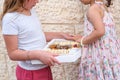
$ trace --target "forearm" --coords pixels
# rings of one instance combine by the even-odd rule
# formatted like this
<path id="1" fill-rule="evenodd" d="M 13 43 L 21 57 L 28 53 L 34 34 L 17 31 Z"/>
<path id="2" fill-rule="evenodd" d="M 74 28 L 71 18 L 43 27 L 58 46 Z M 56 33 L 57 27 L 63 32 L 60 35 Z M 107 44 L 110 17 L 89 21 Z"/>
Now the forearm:
<path id="1" fill-rule="evenodd" d="M 40 60 L 41 62 L 50 66 L 51 66 L 55 65 L 53 63 L 61 64 L 60 63 L 56 58 L 53 57 L 58 56 L 58 54 L 54 54 L 47 51 L 38 50 L 28 51 L 20 50 L 16 50 L 10 53 L 8 53 L 9 56 L 11 60 L 17 61 L 21 61 L 32 60 Z"/>
<path id="2" fill-rule="evenodd" d="M 19 61 L 32 60 L 37 59 L 38 56 L 36 55 L 38 54 L 37 51 L 31 51 L 19 50 L 15 50 L 11 52 L 8 52 L 8 55 L 10 59 L 15 61 Z M 40 53 L 41 52 L 43 51 L 39 51 L 39 55 Z"/>
<path id="3" fill-rule="evenodd" d="M 83 40 L 83 44 L 90 44 L 101 38 L 104 34 L 105 33 L 102 33 L 96 30 L 94 30 L 90 35 L 86 36 Z"/>
<path id="4" fill-rule="evenodd" d="M 59 39 L 63 38 L 65 37 L 63 37 L 61 32 L 45 32 L 46 40 L 49 41 L 55 38 L 58 38 L 56 39 L 60 38 Z"/>

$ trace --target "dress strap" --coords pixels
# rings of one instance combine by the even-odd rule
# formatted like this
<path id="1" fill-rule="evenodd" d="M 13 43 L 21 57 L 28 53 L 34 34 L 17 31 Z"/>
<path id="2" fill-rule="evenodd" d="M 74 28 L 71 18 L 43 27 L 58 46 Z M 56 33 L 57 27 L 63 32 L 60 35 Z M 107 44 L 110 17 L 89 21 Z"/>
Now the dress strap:
<path id="1" fill-rule="evenodd" d="M 107 14 L 113 21 L 113 17 L 112 17 L 110 12 L 105 9 L 105 7 L 101 6 L 105 3 L 101 1 L 97 1 L 95 0 L 95 4 L 99 4 L 97 5 L 100 6 L 103 11 L 104 9 L 105 14 Z"/>
<path id="2" fill-rule="evenodd" d="M 98 4 L 106 13 L 106 10 L 102 5 L 105 3 L 101 1 L 97 1 L 95 0 L 95 4 Z"/>
<path id="3" fill-rule="evenodd" d="M 105 2 L 99 1 L 94 0 L 96 1 L 94 2 L 97 4 L 103 5 L 104 3 Z"/>

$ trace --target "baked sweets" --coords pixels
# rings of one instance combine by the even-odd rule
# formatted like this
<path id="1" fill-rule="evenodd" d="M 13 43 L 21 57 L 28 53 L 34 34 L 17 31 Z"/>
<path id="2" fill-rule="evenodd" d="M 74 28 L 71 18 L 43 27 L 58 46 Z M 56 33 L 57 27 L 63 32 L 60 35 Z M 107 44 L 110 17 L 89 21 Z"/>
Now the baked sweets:
<path id="1" fill-rule="evenodd" d="M 80 48 L 80 46 L 78 42 L 70 41 L 56 41 L 50 45 L 49 44 L 49 48 L 46 50 L 54 53 L 65 54 L 69 53 L 69 51 L 73 48 Z"/>

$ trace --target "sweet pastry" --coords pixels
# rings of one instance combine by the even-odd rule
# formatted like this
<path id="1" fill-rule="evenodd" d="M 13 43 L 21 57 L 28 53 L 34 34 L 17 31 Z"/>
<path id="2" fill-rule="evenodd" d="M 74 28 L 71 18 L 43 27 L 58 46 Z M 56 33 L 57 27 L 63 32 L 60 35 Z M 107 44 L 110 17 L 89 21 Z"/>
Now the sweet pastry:
<path id="1" fill-rule="evenodd" d="M 56 41 L 50 45 L 49 46 L 48 50 L 46 50 L 54 53 L 65 54 L 69 53 L 69 51 L 73 48 L 80 48 L 80 46 L 78 42 L 70 41 Z"/>

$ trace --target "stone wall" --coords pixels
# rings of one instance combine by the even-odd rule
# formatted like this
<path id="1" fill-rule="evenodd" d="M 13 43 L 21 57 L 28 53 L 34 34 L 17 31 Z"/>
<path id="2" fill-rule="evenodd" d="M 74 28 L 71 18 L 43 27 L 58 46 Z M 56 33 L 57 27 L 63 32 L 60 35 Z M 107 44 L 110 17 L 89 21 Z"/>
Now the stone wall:
<path id="1" fill-rule="evenodd" d="M 82 34 L 83 28 L 83 15 L 85 12 L 86 6 L 82 5 L 79 0 L 41 0 L 37 5 L 35 8 L 38 14 L 40 20 L 42 24 L 44 32 L 45 31 L 52 31 L 57 32 L 55 31 L 67 32 L 71 34 Z M 16 62 L 10 61 L 7 55 L 6 48 L 5 50 L 5 45 L 3 41 L 3 36 L 2 38 L 1 29 L 0 32 L 0 80 L 15 80 L 15 70 Z M 74 62 L 76 63 L 66 64 L 64 64 L 59 67 L 59 69 L 58 70 L 58 66 L 52 67 L 53 74 L 54 78 L 54 80 L 77 80 L 78 64 L 78 62 Z M 113 0 L 113 4 L 110 8 L 110 9 L 113 14 L 113 15 L 116 25 L 117 34 L 119 37 L 120 39 L 120 14 L 120 8 L 119 6 L 120 0 Z M 71 67 L 72 67 L 72 70 L 66 71 L 67 68 Z M 2 5 L 3 1 L 4 0 L 0 0 L 0 5 Z M 0 6 L 0 12 L 3 11 L 1 10 L 2 6 Z M 70 77 L 62 77 L 60 76 L 65 76 L 65 75 Z M 62 73 L 62 72 L 66 72 L 67 73 Z"/>

